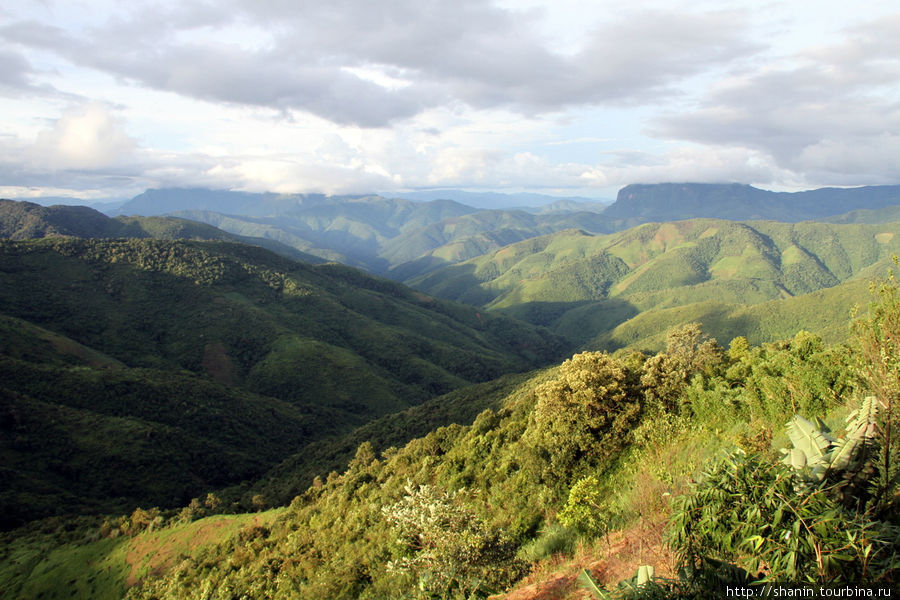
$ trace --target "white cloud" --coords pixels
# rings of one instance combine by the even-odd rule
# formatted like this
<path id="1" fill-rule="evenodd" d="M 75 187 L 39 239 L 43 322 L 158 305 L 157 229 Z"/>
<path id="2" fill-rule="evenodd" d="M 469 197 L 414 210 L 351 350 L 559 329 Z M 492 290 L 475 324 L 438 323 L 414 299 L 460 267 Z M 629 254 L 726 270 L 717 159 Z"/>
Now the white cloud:
<path id="1" fill-rule="evenodd" d="M 848 28 L 841 38 L 803 49 L 797 54 L 717 82 L 700 99 L 694 109 L 658 117 L 650 129 L 651 134 L 663 139 L 681 139 L 720 147 L 753 150 L 768 156 L 780 169 L 792 172 L 814 184 L 847 184 L 851 181 L 877 183 L 900 181 L 900 173 L 887 157 L 896 149 L 896 134 L 900 129 L 900 18 L 896 15 Z"/>
<path id="2" fill-rule="evenodd" d="M 135 147 L 135 142 L 124 130 L 121 120 L 116 118 L 108 108 L 98 103 L 92 103 L 69 110 L 57 120 L 52 129 L 40 133 L 28 153 L 32 162 L 44 164 L 51 168 L 60 169 L 99 169 L 123 164 L 127 161 Z"/>
<path id="3" fill-rule="evenodd" d="M 581 194 L 613 195 L 616 187 L 640 181 L 736 181 L 778 186 L 898 182 L 897 137 L 900 127 L 900 19 L 888 2 L 856 7 L 827 0 L 815 3 L 696 0 L 688 4 L 643 0 L 624 5 L 607 0 L 469 0 L 303 1 L 255 0 L 68 3 L 50 0 L 6 6 L 0 37 L 0 181 L 7 185 L 45 186 L 91 194 L 172 185 L 197 185 L 251 190 L 357 192 L 431 186 L 489 189 L 559 189 Z"/>

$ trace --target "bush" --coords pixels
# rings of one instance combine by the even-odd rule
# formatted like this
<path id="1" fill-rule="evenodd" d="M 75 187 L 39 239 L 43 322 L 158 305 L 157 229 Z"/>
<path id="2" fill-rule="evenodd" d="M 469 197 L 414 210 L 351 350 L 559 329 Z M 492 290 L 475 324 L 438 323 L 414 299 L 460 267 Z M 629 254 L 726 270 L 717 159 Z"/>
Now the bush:
<path id="1" fill-rule="evenodd" d="M 537 403 L 522 439 L 538 459 L 532 463 L 543 481 L 553 484 L 565 483 L 585 467 L 602 465 L 612 460 L 625 445 L 628 434 L 640 415 L 640 395 L 633 377 L 620 361 L 600 352 L 586 353 L 574 355 L 560 367 L 559 376 L 536 389 Z"/>

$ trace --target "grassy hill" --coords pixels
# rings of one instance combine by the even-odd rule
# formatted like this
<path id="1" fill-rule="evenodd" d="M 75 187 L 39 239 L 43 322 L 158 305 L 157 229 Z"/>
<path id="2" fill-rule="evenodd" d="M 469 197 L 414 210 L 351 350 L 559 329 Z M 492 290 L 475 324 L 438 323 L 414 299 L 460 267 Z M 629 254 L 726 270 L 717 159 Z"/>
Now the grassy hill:
<path id="1" fill-rule="evenodd" d="M 714 309 L 720 316 L 738 306 L 800 296 L 862 276 L 900 250 L 900 224 L 866 225 L 858 224 L 838 225 L 815 223 L 737 222 L 694 218 L 686 221 L 647 224 L 616 234 L 594 235 L 576 229 L 527 240 L 412 280 L 414 286 L 428 293 L 481 306 L 550 327 L 571 339 L 584 343 L 596 338 L 613 344 L 613 337 L 597 338 L 639 314 L 643 319 L 632 327 L 645 333 L 638 337 L 663 334 L 667 325 L 692 320 Z M 757 342 L 774 339 L 788 332 L 775 326 L 760 329 L 746 311 L 730 322 L 748 321 L 743 331 L 735 326 L 727 329 L 752 338 L 763 331 L 774 337 L 756 338 Z M 661 324 L 651 335 L 647 328 L 652 321 Z M 835 304 L 835 309 L 846 312 L 847 304 Z M 671 309 L 669 313 L 654 312 L 652 317 L 643 313 Z M 674 311 L 693 304 L 695 308 Z"/>

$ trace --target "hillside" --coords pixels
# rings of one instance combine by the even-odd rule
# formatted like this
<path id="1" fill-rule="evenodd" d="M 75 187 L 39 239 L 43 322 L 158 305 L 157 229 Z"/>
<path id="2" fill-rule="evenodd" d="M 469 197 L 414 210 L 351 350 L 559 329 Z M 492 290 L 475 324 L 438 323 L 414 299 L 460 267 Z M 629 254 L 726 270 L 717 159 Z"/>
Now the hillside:
<path id="1" fill-rule="evenodd" d="M 118 506 L 127 501 L 173 505 L 189 494 L 251 479 L 315 439 L 335 434 L 457 388 L 546 363 L 563 352 L 558 337 L 508 318 L 481 314 L 471 308 L 433 299 L 392 282 L 371 277 L 345 266 L 298 263 L 253 246 L 220 242 L 47 238 L 36 241 L 0 242 L 0 305 L 3 309 L 0 343 L 4 424 L 16 433 L 5 441 L 6 463 L 4 508 L 18 519 L 80 507 Z M 139 481 L 110 485 L 124 470 Z M 37 455 L 69 458 L 33 463 Z M 67 484 L 77 479 L 90 489 Z"/>
<path id="2" fill-rule="evenodd" d="M 695 219 L 665 224 L 647 224 L 616 234 L 593 235 L 577 229 L 523 241 L 474 259 L 441 269 L 411 281 L 414 286 L 428 293 L 511 314 L 534 323 L 548 326 L 582 344 L 646 311 L 671 308 L 703 302 L 737 305 L 753 304 L 802 295 L 833 286 L 866 273 L 900 249 L 900 225 L 835 225 L 814 223 L 736 222 L 706 219 Z M 664 334 L 665 325 L 653 333 Z"/>
<path id="3" fill-rule="evenodd" d="M 308 206 L 298 206 L 288 211 L 269 216 L 228 215 L 212 211 L 182 210 L 172 213 L 177 216 L 202 222 L 237 234 L 269 238 L 323 258 L 362 268 L 399 280 L 405 280 L 444 265 L 462 261 L 517 241 L 577 226 L 594 231 L 607 231 L 606 220 L 602 215 L 590 212 L 568 212 L 533 214 L 519 210 L 476 211 L 448 201 L 423 203 L 367 197 L 356 199 L 338 198 Z"/>
<path id="4" fill-rule="evenodd" d="M 469 308 L 436 300 L 392 282 L 367 276 L 353 269 L 336 265 L 313 266 L 279 257 L 263 249 L 221 242 L 189 242 L 150 240 L 108 240 L 49 239 L 33 242 L 4 242 L 0 247 L 0 300 L 7 315 L 23 319 L 72 338 L 132 366 L 185 368 L 193 372 L 216 372 L 218 378 L 246 385 L 269 380 L 262 374 L 281 361 L 328 363 L 356 365 L 370 397 L 395 398 L 387 404 L 415 402 L 466 382 L 484 380 L 545 361 L 560 351 L 553 337 L 510 319 L 482 315 Z M 316 386 L 307 380 L 303 387 L 314 390 Z M 297 390 L 294 395 L 314 394 Z"/>
<path id="5" fill-rule="evenodd" d="M 29 202 L 0 199 L 0 238 L 19 240 L 61 236 L 88 238 L 138 238 L 212 240 L 246 243 L 263 247 L 293 259 L 316 263 L 324 262 L 323 258 L 302 252 L 290 246 L 268 238 L 235 235 L 196 221 L 171 217 L 142 217 L 136 216 L 111 218 L 96 210 L 83 206 L 67 206 L 63 205 L 43 206 Z"/>
<path id="6" fill-rule="evenodd" d="M 485 598 L 519 585 L 515 598 L 584 598 L 586 577 L 609 591 L 643 565 L 655 566 L 656 577 L 645 590 L 655 598 L 707 598 L 727 583 L 758 581 L 768 574 L 780 582 L 895 587 L 900 570 L 896 481 L 877 488 L 883 451 L 895 455 L 898 441 L 882 434 L 887 418 L 865 395 L 890 401 L 880 382 L 898 383 L 892 348 L 900 305 L 896 284 L 885 285 L 849 345 L 829 345 L 806 331 L 772 344 L 753 346 L 738 338 L 727 351 L 690 324 L 670 331 L 662 351 L 653 355 L 582 353 L 548 370 L 485 390 L 484 410 L 467 425 L 446 425 L 400 446 L 380 449 L 366 439 L 345 466 L 296 494 L 287 507 L 255 514 L 207 516 L 216 502 L 192 504 L 176 514 L 141 510 L 102 523 L 70 523 L 71 530 L 37 525 L 6 538 L 0 557 L 0 582 L 15 593 L 43 593 L 45 598 L 67 598 L 72 589 L 89 590 L 94 597 L 179 599 L 203 590 L 211 597 L 388 598 L 402 597 Z M 803 439 L 823 440 L 818 455 L 830 465 L 822 478 L 804 464 L 816 452 Z M 286 467 L 263 489 L 289 490 L 297 473 Z M 384 435 L 391 425 L 367 425 L 369 435 Z M 789 463 L 776 448 L 793 447 Z M 456 398 L 474 408 L 478 401 Z"/>
<path id="7" fill-rule="evenodd" d="M 556 211 L 571 212 L 581 212 L 585 211 L 600 212 L 613 200 L 574 196 L 564 197 L 533 193 L 512 193 L 476 192 L 454 189 L 436 189 L 412 192 L 401 192 L 396 195 L 401 198 L 424 202 L 443 199 L 447 199 L 483 209 L 516 210 L 525 210 L 531 212 L 552 212 Z"/>
<path id="8" fill-rule="evenodd" d="M 788 337 L 800 330 L 812 331 L 830 343 L 838 343 L 846 340 L 849 333 L 847 318 L 869 291 L 868 277 L 861 277 L 832 287 L 795 297 L 782 298 L 751 305 L 706 300 L 675 307 L 654 309 L 639 313 L 617 324 L 611 329 L 605 328 L 616 322 L 610 320 L 608 307 L 602 302 L 590 303 L 568 312 L 560 320 L 557 327 L 558 331 L 574 336 L 594 324 L 601 333 L 584 343 L 584 347 L 610 350 L 631 347 L 658 352 L 665 344 L 665 332 L 675 323 L 703 322 L 704 330 L 716 339 L 729 340 L 739 336 L 745 337 L 753 345 Z M 887 261 L 880 263 L 887 273 Z"/>

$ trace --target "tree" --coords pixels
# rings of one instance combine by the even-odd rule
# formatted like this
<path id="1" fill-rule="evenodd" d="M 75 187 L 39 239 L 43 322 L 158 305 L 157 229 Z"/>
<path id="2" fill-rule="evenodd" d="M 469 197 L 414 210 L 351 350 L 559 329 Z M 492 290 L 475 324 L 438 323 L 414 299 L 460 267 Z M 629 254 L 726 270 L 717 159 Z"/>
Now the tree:
<path id="1" fill-rule="evenodd" d="M 630 430 L 640 414 L 640 396 L 636 389 L 636 382 L 621 362 L 602 352 L 586 352 L 574 356 L 560 366 L 558 378 L 541 386 L 536 390 L 537 402 L 523 437 L 525 443 L 536 456 L 537 470 L 545 481 L 567 482 L 576 471 L 599 464 L 613 457 L 623 446 Z"/>
<path id="2" fill-rule="evenodd" d="M 690 323 L 670 329 L 667 335 L 666 350 L 649 359 L 644 363 L 641 382 L 648 405 L 654 409 L 669 412 L 676 412 L 680 411 L 679 398 L 682 391 L 696 373 L 710 374 L 714 368 L 724 364 L 724 351 L 714 339 L 708 339 L 703 335 L 700 323 Z"/>
<path id="3" fill-rule="evenodd" d="M 414 575 L 423 598 L 480 597 L 501 590 L 523 574 L 524 564 L 515 558 L 516 545 L 499 530 L 487 527 L 464 503 L 468 494 L 464 491 L 444 492 L 435 487 L 427 485 L 414 486 L 406 484 L 404 497 L 397 503 L 383 508 L 384 515 L 398 533 L 405 555 L 388 564 L 388 570 Z"/>

